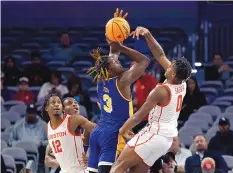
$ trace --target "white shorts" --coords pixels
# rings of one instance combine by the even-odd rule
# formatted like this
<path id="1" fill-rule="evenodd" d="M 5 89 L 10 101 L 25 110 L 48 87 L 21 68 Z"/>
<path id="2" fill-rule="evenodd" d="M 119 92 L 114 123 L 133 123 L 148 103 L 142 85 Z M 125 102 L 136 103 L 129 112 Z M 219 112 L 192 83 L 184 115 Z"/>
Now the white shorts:
<path id="1" fill-rule="evenodd" d="M 173 138 L 171 137 L 167 137 L 161 136 L 151 132 L 141 130 L 143 131 L 140 132 L 131 139 L 127 144 L 130 148 L 134 148 L 134 150 L 138 156 L 142 159 L 144 163 L 150 167 L 155 163 L 155 161 L 163 155 L 167 153 L 171 146 L 173 141 Z"/>

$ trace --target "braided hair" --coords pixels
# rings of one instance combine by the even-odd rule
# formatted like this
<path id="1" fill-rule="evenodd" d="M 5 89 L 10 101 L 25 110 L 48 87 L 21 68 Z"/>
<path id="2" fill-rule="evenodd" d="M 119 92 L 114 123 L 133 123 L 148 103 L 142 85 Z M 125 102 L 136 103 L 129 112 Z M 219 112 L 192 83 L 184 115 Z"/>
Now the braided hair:
<path id="1" fill-rule="evenodd" d="M 192 68 L 189 62 L 186 58 L 182 57 L 180 58 L 178 58 L 173 61 L 173 62 L 175 66 L 176 76 L 177 80 L 182 81 L 186 81 L 191 77 L 192 69 Z"/>
<path id="2" fill-rule="evenodd" d="M 47 95 L 42 106 L 42 110 L 41 114 L 43 119 L 47 122 L 49 122 L 50 119 L 47 111 L 46 110 L 46 106 L 48 105 L 49 101 L 50 98 L 54 96 L 55 96 L 59 97 L 62 102 L 62 99 L 59 94 L 55 93 L 53 93 L 48 95 Z"/>
<path id="3" fill-rule="evenodd" d="M 93 82 L 97 83 L 101 78 L 103 81 L 104 82 L 109 79 L 109 75 L 107 67 L 108 67 L 108 57 L 110 56 L 101 56 L 101 48 L 96 48 L 98 49 L 94 49 L 91 53 L 91 56 L 96 60 L 95 65 L 95 66 L 89 68 L 87 73 L 89 74 L 87 75 L 90 75 L 94 77 Z"/>

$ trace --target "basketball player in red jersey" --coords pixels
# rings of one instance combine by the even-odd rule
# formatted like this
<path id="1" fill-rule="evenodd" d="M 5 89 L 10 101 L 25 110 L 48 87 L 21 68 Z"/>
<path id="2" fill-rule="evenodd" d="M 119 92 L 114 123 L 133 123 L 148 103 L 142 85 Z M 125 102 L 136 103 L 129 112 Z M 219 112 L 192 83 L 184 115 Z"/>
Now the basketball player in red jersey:
<path id="1" fill-rule="evenodd" d="M 44 104 L 44 108 L 43 115 L 48 114 L 50 120 L 48 124 L 48 136 L 49 144 L 51 147 L 55 157 L 61 168 L 61 173 L 82 173 L 86 172 L 82 154 L 83 155 L 84 150 L 83 147 L 83 143 L 81 133 L 77 133 L 76 129 L 80 127 L 90 132 L 91 132 L 95 125 L 95 124 L 89 121 L 85 118 L 77 114 L 71 116 L 69 115 L 65 115 L 61 112 L 63 111 L 62 101 L 57 94 L 53 94 L 48 96 L 45 100 Z"/>
<path id="2" fill-rule="evenodd" d="M 177 124 L 177 120 L 182 106 L 182 102 L 186 92 L 186 81 L 191 75 L 192 68 L 186 58 L 178 58 L 171 63 L 167 58 L 162 48 L 147 29 L 142 27 L 137 27 L 136 31 L 132 33 L 133 37 L 139 38 L 139 35 L 143 35 L 154 57 L 163 67 L 166 70 L 165 75 L 166 79 L 163 84 L 158 84 L 151 92 L 147 98 L 146 102 L 142 106 L 131 118 L 129 118 L 121 128 L 119 132 L 124 135 L 129 130 L 130 130 L 143 120 L 143 119 L 149 112 L 149 125 L 142 130 L 129 141 L 114 165 L 111 171 L 113 173 L 123 173 L 129 169 L 134 173 L 146 173 L 158 158 L 165 154 L 171 146 L 174 137 L 178 135 Z"/>
<path id="3" fill-rule="evenodd" d="M 64 114 L 67 115 L 73 115 L 80 114 L 80 111 L 78 102 L 72 97 L 67 97 L 64 99 L 63 100 Z M 55 159 L 54 155 L 52 151 L 52 149 L 48 143 L 46 150 L 45 159 L 45 165 L 48 167 L 56 167 L 60 166 L 56 159 Z M 88 146 L 89 141 L 89 137 L 90 133 L 86 131 L 84 131 L 83 134 L 83 141 L 84 145 Z M 83 165 L 87 166 L 87 159 L 86 154 L 87 153 L 83 152 Z M 78 130 L 80 130 L 79 128 Z"/>

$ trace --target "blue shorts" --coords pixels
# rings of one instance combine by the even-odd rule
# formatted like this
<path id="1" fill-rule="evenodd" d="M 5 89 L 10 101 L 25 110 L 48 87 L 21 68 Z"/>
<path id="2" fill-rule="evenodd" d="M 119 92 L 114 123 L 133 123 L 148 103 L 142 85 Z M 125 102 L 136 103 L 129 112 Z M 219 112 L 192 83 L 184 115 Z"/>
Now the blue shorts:
<path id="1" fill-rule="evenodd" d="M 95 172 L 98 172 L 98 166 L 103 165 L 112 165 L 115 161 L 116 153 L 117 149 L 118 139 L 119 128 L 117 128 L 113 126 L 101 126 L 101 128 L 98 124 L 93 131 L 90 136 L 89 143 L 89 151 L 90 153 L 88 161 L 88 166 L 87 170 Z"/>

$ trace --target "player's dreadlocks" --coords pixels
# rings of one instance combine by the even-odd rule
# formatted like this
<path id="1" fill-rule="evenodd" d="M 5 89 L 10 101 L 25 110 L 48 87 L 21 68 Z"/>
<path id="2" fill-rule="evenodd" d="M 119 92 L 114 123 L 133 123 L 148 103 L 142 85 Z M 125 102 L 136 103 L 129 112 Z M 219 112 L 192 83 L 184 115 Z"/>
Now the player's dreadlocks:
<path id="1" fill-rule="evenodd" d="M 191 75 L 192 71 L 192 68 L 189 62 L 186 58 L 182 57 L 180 58 L 178 58 L 173 61 L 174 65 L 175 63 L 176 73 L 176 78 L 181 81 L 188 80 Z"/>
<path id="2" fill-rule="evenodd" d="M 108 57 L 110 56 L 101 56 L 101 48 L 96 48 L 98 49 L 94 49 L 91 53 L 91 56 L 96 60 L 95 65 L 95 66 L 89 68 L 87 73 L 89 74 L 87 75 L 93 75 L 94 77 L 93 82 L 98 82 L 101 78 L 104 82 L 105 81 L 109 79 L 108 69 L 107 71 L 108 63 Z"/>

